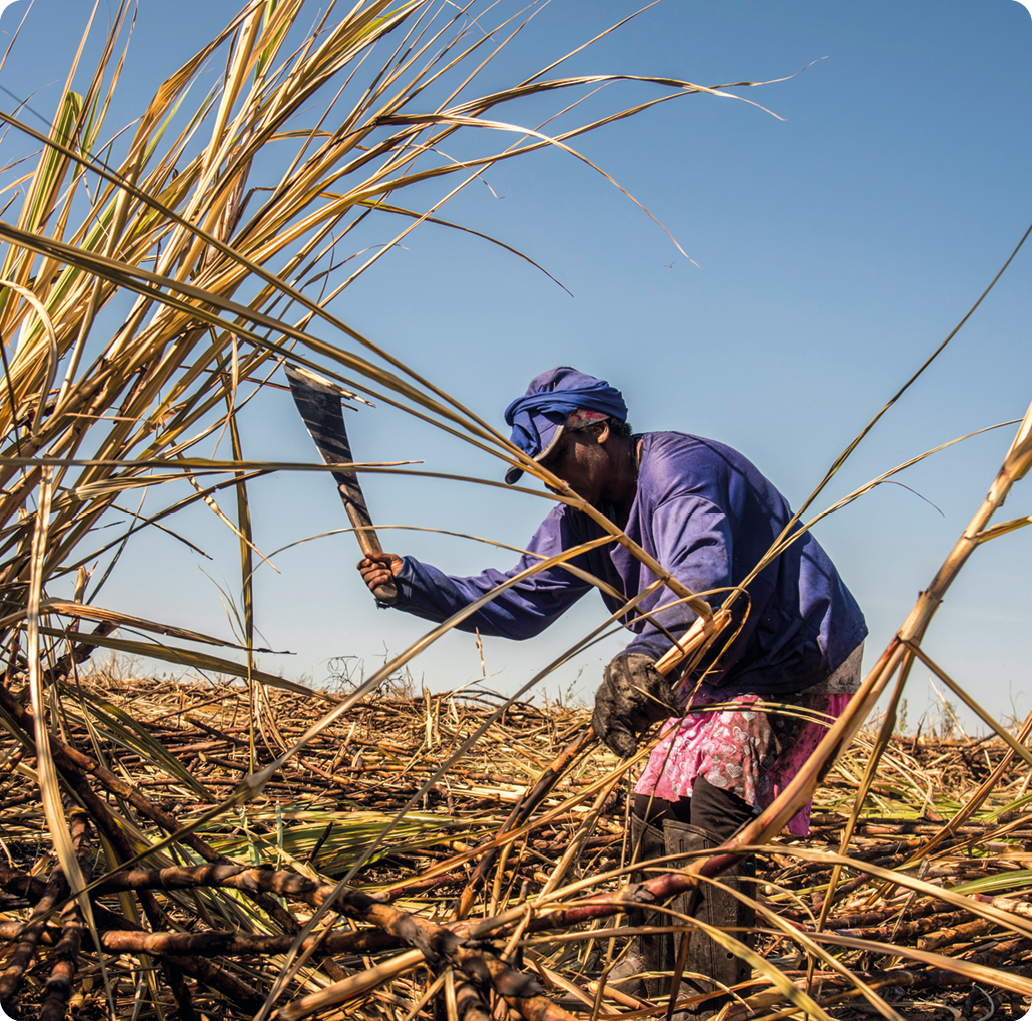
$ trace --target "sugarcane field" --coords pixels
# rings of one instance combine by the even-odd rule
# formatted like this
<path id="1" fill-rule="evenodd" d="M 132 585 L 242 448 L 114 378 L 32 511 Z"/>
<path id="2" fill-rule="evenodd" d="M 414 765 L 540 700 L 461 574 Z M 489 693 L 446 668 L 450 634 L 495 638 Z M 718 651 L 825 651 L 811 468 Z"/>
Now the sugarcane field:
<path id="1" fill-rule="evenodd" d="M 1032 154 L 1032 6 L 1023 0 L 874 0 L 869 4 L 591 0 L 251 0 L 239 7 L 188 0 L 6 0 L 0 25 L 0 1018 L 30 1021 L 617 1021 L 982 1021 L 1032 1018 L 1032 439 L 1028 167 Z"/>
<path id="2" fill-rule="evenodd" d="M 132 806 L 121 821 L 130 850 L 144 851 L 135 865 L 107 875 L 89 894 L 119 1017 L 132 1013 L 141 954 L 192 992 L 193 1009 L 203 1016 L 250 1017 L 258 1011 L 294 949 L 304 961 L 277 1016 L 300 1017 L 339 1011 L 389 1019 L 427 1010 L 431 989 L 450 982 L 457 998 L 474 997 L 478 963 L 510 994 L 517 1010 L 583 1013 L 646 1016 L 650 1005 L 604 984 L 629 929 L 615 899 L 626 883 L 627 773 L 598 745 L 573 760 L 526 823 L 502 843 L 497 838 L 525 790 L 588 723 L 586 710 L 512 702 L 484 690 L 436 694 L 387 688 L 340 717 L 275 774 L 258 797 L 185 835 L 177 850 L 145 850 L 231 795 L 250 766 L 247 736 L 253 708 L 245 688 L 189 682 L 165 684 L 98 673 L 82 677 L 78 709 L 93 714 L 106 760 L 120 763 L 120 777 L 79 751 L 90 741 L 83 719 L 72 714 L 56 757 L 76 786 Z M 974 1015 L 1023 1009 L 1021 993 L 991 985 L 990 968 L 1015 979 L 1031 976 L 1020 922 L 1028 920 L 1030 815 L 1022 809 L 1029 777 L 1008 774 L 1016 755 L 1005 743 L 929 735 L 890 739 L 863 815 L 851 821 L 855 790 L 869 763 L 877 734 L 863 731 L 818 790 L 808 841 L 777 840 L 760 853 L 753 895 L 765 918 L 753 945 L 779 977 L 757 970 L 724 1015 L 732 1019 L 783 1014 L 791 988 L 842 1018 L 873 992 L 885 993 L 906 1016 Z M 15 946 L 27 936 L 17 915 L 67 896 L 47 866 L 53 857 L 42 807 L 19 768 L 26 758 L 16 750 L 5 764 L 2 820 L 6 853 L 3 934 Z M 260 707 L 261 768 L 341 697 L 273 690 Z M 83 1016 L 103 1015 L 105 991 L 92 934 L 81 930 L 80 955 L 68 1009 Z M 467 938 L 489 918 L 492 924 L 472 941 L 476 956 L 438 975 L 422 950 L 451 935 Z M 70 934 L 65 921 L 41 915 L 33 932 L 37 953 L 54 961 Z M 68 813 L 79 859 L 91 860 L 104 841 L 82 808 Z M 298 937 L 363 856 L 353 903 L 342 901 L 308 937 Z M 24 969 L 25 1002 L 43 1006 L 54 992 L 56 969 Z M 162 920 L 151 928 L 123 905 L 130 890 Z M 453 921 L 456 903 L 473 889 L 468 922 Z M 454 750 L 479 730 L 476 748 L 454 761 Z M 369 855 L 370 847 L 401 810 L 406 814 Z M 829 884 L 835 863 L 844 864 L 833 893 Z M 477 871 L 491 849 L 498 855 L 489 870 Z M 534 982 L 534 995 L 517 995 L 526 982 Z M 177 1009 L 170 989 L 165 1009 Z M 539 916 L 527 909 L 541 898 Z"/>

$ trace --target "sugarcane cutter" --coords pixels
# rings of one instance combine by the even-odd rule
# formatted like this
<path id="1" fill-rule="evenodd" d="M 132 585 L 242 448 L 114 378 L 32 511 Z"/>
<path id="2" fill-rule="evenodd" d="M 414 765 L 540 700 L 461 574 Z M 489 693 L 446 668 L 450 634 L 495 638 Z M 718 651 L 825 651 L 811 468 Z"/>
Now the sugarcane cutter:
<path id="1" fill-rule="evenodd" d="M 324 462 L 329 465 L 352 465 L 354 461 L 344 423 L 341 400 L 356 396 L 302 368 L 287 365 L 285 369 L 291 392 L 300 415 Z M 357 474 L 353 471 L 340 470 L 331 473 L 362 552 L 366 556 L 383 552 L 374 530 Z M 375 587 L 373 593 L 378 602 L 391 603 L 397 598 L 397 587 L 392 580 Z"/>

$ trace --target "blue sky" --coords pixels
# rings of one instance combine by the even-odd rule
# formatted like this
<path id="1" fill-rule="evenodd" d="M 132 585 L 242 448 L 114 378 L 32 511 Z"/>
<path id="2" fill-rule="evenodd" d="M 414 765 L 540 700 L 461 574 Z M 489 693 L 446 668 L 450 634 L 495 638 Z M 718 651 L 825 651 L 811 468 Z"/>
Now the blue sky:
<path id="1" fill-rule="evenodd" d="M 737 100 L 701 95 L 683 97 L 578 140 L 577 147 L 659 218 L 698 267 L 634 204 L 591 168 L 556 150 L 497 166 L 442 213 L 525 251 L 570 289 L 572 297 L 532 267 L 475 238 L 432 226 L 421 228 L 346 292 L 335 312 L 496 423 L 533 375 L 556 364 L 573 364 L 622 388 L 638 430 L 676 429 L 714 437 L 741 449 L 798 506 L 852 437 L 968 311 L 1032 222 L 1029 179 L 1032 126 L 1032 16 L 1017 0 L 912 0 L 858 4 L 732 0 L 718 4 L 665 0 L 574 59 L 564 72 L 667 75 L 704 84 L 794 78 L 739 93 L 777 116 Z M 1013 435 L 1013 428 L 987 433 L 931 459 L 825 522 L 816 531 L 867 614 L 872 663 L 977 509 Z M 1024 414 L 1032 395 L 1032 243 L 933 367 L 876 428 L 817 504 L 822 506 L 903 460 L 955 437 Z M 352 567 L 358 556 L 350 535 L 322 538 L 272 558 L 280 572 L 258 575 L 256 618 L 268 645 L 296 655 L 261 658 L 263 669 L 324 683 L 333 656 L 353 656 L 368 669 L 425 632 L 422 621 L 374 608 Z M 927 651 L 997 714 L 1028 713 L 1031 528 L 986 545 L 965 569 L 928 634 Z M 227 633 L 216 586 L 236 588 L 236 545 L 206 510 L 194 509 L 177 526 L 217 558 L 203 562 L 160 534 L 142 536 L 103 593 L 102 604 L 198 629 Z M 471 485 L 375 476 L 364 482 L 373 520 L 384 525 L 445 529 L 523 545 L 546 510 L 544 501 Z M 114 120 L 125 124 L 156 84 L 219 28 L 231 5 L 143 2 Z M 70 0 L 35 0 L 0 84 L 50 114 L 88 8 Z M 497 462 L 387 407 L 349 418 L 354 448 L 364 460 L 422 458 L 433 471 L 497 476 Z M 620 0 L 552 0 L 489 72 L 490 83 L 512 82 L 637 9 Z M 263 552 L 345 524 L 333 487 L 322 476 L 280 476 L 258 481 L 252 489 L 257 542 Z M 601 603 L 590 596 L 542 638 L 521 645 L 486 639 L 484 655 L 493 686 L 511 692 L 601 619 Z M 246 454 L 256 458 L 311 459 L 314 454 L 289 402 L 272 393 L 244 416 Z M 383 544 L 458 574 L 511 565 L 512 556 L 479 544 L 424 533 L 384 531 Z M 435 688 L 463 685 L 481 672 L 473 637 L 453 633 L 413 664 L 413 673 Z M 544 690 L 591 696 L 605 662 L 624 642 L 616 636 L 550 676 Z M 623 84 L 604 89 L 584 109 L 610 110 L 660 94 L 654 86 Z M 539 100 L 505 110 L 506 119 L 534 125 L 556 107 Z M 1003 516 L 1029 514 L 1031 482 L 1015 488 Z M 914 671 L 910 725 L 927 705 L 926 677 Z M 8 38 L 28 5 L 19 0 L 0 19 Z M 393 225 L 382 221 L 365 234 L 366 243 L 388 240 Z"/>

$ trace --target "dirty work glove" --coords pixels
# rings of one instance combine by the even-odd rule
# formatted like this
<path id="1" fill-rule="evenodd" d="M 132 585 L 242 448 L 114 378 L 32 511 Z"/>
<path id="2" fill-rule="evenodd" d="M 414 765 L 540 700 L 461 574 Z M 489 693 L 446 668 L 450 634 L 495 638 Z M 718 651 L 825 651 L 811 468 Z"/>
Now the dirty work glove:
<path id="1" fill-rule="evenodd" d="M 596 694 L 592 725 L 597 735 L 613 752 L 624 758 L 631 756 L 637 748 L 637 737 L 656 721 L 680 715 L 681 709 L 672 689 L 664 677 L 655 669 L 654 660 L 640 653 L 621 653 L 612 660 L 605 670 L 603 682 Z"/>

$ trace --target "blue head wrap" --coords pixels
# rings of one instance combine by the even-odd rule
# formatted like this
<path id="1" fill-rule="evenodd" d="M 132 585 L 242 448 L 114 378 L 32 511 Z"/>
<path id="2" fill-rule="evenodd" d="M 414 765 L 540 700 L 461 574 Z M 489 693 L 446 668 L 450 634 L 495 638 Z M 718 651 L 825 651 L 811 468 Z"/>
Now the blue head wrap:
<path id="1" fill-rule="evenodd" d="M 524 396 L 512 402 L 505 411 L 505 422 L 512 427 L 511 441 L 533 459 L 541 459 L 558 436 L 569 415 L 580 409 L 595 411 L 622 422 L 627 419 L 627 408 L 621 393 L 606 382 L 563 365 L 542 374 L 532 380 Z M 506 475 L 506 482 L 513 484 L 522 474 L 522 470 L 514 466 Z"/>

